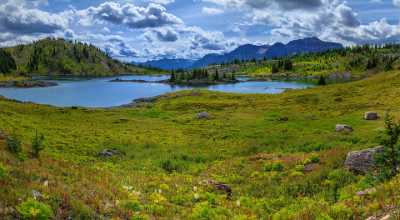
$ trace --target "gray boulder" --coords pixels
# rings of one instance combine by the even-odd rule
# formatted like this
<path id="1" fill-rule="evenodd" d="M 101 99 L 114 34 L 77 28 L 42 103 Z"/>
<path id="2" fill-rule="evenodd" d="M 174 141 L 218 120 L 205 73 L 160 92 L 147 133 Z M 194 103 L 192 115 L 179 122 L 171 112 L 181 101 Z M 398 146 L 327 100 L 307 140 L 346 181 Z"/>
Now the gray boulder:
<path id="1" fill-rule="evenodd" d="M 111 157 L 116 156 L 121 154 L 118 150 L 112 149 L 106 149 L 104 150 L 97 155 L 100 157 L 108 158 Z"/>
<path id="2" fill-rule="evenodd" d="M 381 145 L 377 147 L 359 151 L 356 151 L 348 153 L 347 157 L 344 164 L 346 168 L 353 172 L 365 174 L 366 173 L 372 169 L 376 167 L 375 160 L 375 155 L 379 153 L 382 153 L 384 149 Z"/>
<path id="3" fill-rule="evenodd" d="M 379 118 L 379 116 L 377 112 L 366 112 L 364 115 L 364 119 L 367 120 L 378 120 Z"/>
<path id="4" fill-rule="evenodd" d="M 337 125 L 336 126 L 336 132 L 353 132 L 353 128 L 351 126 L 344 124 L 339 124 Z"/>
<path id="5" fill-rule="evenodd" d="M 198 113 L 196 117 L 198 119 L 210 119 L 210 114 L 207 112 L 200 112 L 202 113 Z"/>

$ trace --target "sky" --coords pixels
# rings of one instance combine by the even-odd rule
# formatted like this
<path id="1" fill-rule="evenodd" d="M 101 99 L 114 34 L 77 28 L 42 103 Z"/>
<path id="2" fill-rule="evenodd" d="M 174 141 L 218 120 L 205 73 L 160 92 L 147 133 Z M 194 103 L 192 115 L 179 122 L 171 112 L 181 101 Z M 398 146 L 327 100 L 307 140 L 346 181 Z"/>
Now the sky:
<path id="1" fill-rule="evenodd" d="M 178 58 L 195 59 L 210 53 L 226 53 L 241 45 L 249 43 L 260 45 L 278 42 L 286 43 L 292 40 L 308 37 L 317 37 L 323 40 L 337 42 L 347 45 L 372 43 L 377 44 L 392 42 L 400 42 L 400 0 L 240 0 L 0 0 L 0 47 L 29 43 L 47 37 L 55 37 L 91 43 L 109 53 L 112 57 L 125 61 L 141 62 L 148 60 L 167 58 Z"/>

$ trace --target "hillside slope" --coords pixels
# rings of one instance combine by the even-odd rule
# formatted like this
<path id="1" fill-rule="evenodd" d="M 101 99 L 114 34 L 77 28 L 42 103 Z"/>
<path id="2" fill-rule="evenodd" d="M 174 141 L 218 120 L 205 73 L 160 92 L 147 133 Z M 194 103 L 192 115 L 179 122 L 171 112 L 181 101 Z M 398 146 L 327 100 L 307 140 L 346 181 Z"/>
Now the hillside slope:
<path id="1" fill-rule="evenodd" d="M 78 42 L 72 42 L 61 39 L 52 39 L 48 38 L 26 45 L 20 45 L 13 47 L 1 49 L 0 56 L 5 53 L 11 55 L 16 64 L 16 68 L 8 68 L 9 73 L 15 73 L 21 75 L 26 75 L 30 76 L 35 75 L 65 75 L 88 76 L 98 76 L 113 75 L 131 73 L 140 73 L 149 72 L 149 70 L 144 68 L 140 68 L 133 65 L 124 64 L 111 58 L 105 53 L 92 45 L 90 45 Z M 6 73 L 7 71 L 3 71 L 0 67 L 0 72 Z M 3 66 L 1 62 L 0 66 Z"/>
<path id="2" fill-rule="evenodd" d="M 373 177 L 353 174 L 343 168 L 343 161 L 349 151 L 373 147 L 378 144 L 377 139 L 383 127 L 383 119 L 375 121 L 364 121 L 363 114 L 367 111 L 377 111 L 382 116 L 388 108 L 395 117 L 400 118 L 400 73 L 396 71 L 380 74 L 361 81 L 302 90 L 294 90 L 278 95 L 242 95 L 200 91 L 187 91 L 171 94 L 151 104 L 145 104 L 136 108 L 102 109 L 57 108 L 0 99 L 0 197 L 1 219 L 14 219 L 22 214 L 21 207 L 30 210 L 33 195 L 41 205 L 40 211 L 52 210 L 56 219 L 100 219 L 113 217 L 123 219 L 338 219 L 365 219 L 372 215 L 381 215 L 399 206 L 399 177 L 384 183 L 377 182 Z M 40 160 L 31 156 L 31 143 L 37 132 L 45 136 L 45 149 L 40 156 Z M 12 134 L 22 141 L 23 152 L 18 155 L 9 152 L 4 138 Z M 232 190 L 231 197 L 209 185 L 212 181 L 227 184 Z M 354 133 L 335 133 L 335 124 L 344 123 L 354 126 Z M 196 113 L 207 111 L 211 117 L 207 120 L 196 119 Z M 376 189 L 369 195 L 361 196 L 356 193 L 372 187 Z"/>

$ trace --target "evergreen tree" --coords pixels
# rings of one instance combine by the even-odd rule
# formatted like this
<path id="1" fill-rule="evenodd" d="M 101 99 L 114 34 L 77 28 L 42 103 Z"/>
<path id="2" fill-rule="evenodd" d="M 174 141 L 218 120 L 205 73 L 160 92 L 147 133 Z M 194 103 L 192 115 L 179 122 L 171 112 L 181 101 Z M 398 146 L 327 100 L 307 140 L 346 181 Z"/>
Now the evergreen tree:
<path id="1" fill-rule="evenodd" d="M 12 72 L 12 71 L 17 69 L 17 67 L 15 61 L 11 55 L 11 54 L 2 49 L 0 49 L 0 73 L 8 73 Z"/>
<path id="2" fill-rule="evenodd" d="M 393 118 L 388 112 L 385 117 L 385 131 L 383 136 L 381 142 L 384 148 L 382 154 L 377 154 L 376 159 L 377 163 L 380 168 L 380 177 L 385 178 L 383 179 L 391 178 L 397 175 L 398 171 L 398 167 L 400 163 L 400 146 L 399 142 L 400 134 L 400 122 L 395 122 Z"/>
<path id="3" fill-rule="evenodd" d="M 322 75 L 321 75 L 318 82 L 318 85 L 322 86 L 327 84 L 326 81 L 325 77 Z"/>

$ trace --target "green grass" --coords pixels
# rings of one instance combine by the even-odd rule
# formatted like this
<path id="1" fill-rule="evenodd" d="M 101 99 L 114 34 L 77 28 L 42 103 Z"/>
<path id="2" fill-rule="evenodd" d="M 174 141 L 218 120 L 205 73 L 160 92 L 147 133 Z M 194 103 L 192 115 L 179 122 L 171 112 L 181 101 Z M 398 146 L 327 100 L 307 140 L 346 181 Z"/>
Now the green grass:
<path id="1" fill-rule="evenodd" d="M 390 108 L 395 115 L 400 117 L 400 72 L 388 72 L 360 81 L 301 90 L 295 90 L 276 95 L 248 95 L 230 94 L 197 90 L 170 94 L 154 103 L 135 108 L 98 109 L 72 108 L 58 108 L 33 104 L 26 104 L 0 99 L 0 128 L 6 133 L 20 135 L 23 142 L 23 154 L 18 156 L 7 152 L 4 140 L 0 140 L 0 164 L 7 172 L 0 180 L 0 208 L 15 207 L 32 198 L 32 189 L 41 192 L 40 202 L 49 205 L 57 218 L 69 217 L 87 219 L 111 217 L 123 219 L 137 217 L 156 219 L 315 219 L 350 219 L 365 218 L 393 205 L 398 205 L 398 179 L 377 186 L 377 193 L 365 198 L 357 197 L 354 193 L 375 184 L 366 177 L 352 174 L 342 169 L 346 153 L 352 150 L 372 147 L 378 144 L 377 137 L 383 126 L 383 121 L 363 121 L 363 113 L 367 111 L 377 111 L 382 115 Z M 40 160 L 32 158 L 29 154 L 31 141 L 37 131 L 45 136 L 45 149 L 41 154 Z M 229 201 L 224 194 L 201 183 L 209 179 L 226 183 L 233 188 L 233 198 Z M 335 126 L 338 122 L 352 125 L 355 130 L 352 134 L 335 133 Z M 109 159 L 96 156 L 104 149 L 118 149 L 122 154 Z M 308 173 L 301 171 L 307 160 L 317 162 L 316 169 Z M 196 113 L 208 111 L 212 117 L 208 120 L 197 120 Z M 0 213 L 0 218 L 13 219 L 12 214 Z M 287 122 L 280 120 L 283 116 L 289 118 Z M 333 186 L 337 186 L 338 190 L 333 192 Z"/>

